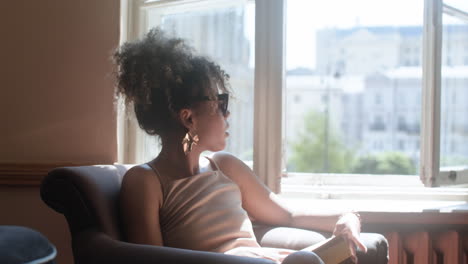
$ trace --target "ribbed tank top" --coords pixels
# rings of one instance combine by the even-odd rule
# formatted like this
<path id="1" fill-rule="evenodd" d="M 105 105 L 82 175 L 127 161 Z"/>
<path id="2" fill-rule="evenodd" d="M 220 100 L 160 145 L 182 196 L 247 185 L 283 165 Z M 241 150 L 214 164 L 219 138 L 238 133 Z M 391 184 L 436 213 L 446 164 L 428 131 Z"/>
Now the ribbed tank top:
<path id="1" fill-rule="evenodd" d="M 193 176 L 174 180 L 159 174 L 156 168 L 152 167 L 160 181 L 163 194 L 162 204 L 159 210 L 160 226 L 164 246 L 196 250 L 219 252 L 223 253 L 237 247 L 260 247 L 256 240 L 250 220 L 246 211 L 242 207 L 240 188 L 220 170 L 214 161 L 210 160 L 217 170 L 204 172 Z"/>

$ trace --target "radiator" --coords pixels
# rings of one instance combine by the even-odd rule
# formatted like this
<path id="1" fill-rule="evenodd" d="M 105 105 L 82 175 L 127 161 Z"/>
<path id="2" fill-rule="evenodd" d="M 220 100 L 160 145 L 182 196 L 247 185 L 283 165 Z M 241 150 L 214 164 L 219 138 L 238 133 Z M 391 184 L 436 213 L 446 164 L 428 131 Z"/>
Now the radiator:
<path id="1" fill-rule="evenodd" d="M 457 231 L 452 231 L 434 232 L 427 231 L 407 232 L 388 232 L 385 235 L 389 243 L 389 264 L 468 264 L 468 234 L 464 234 Z"/>

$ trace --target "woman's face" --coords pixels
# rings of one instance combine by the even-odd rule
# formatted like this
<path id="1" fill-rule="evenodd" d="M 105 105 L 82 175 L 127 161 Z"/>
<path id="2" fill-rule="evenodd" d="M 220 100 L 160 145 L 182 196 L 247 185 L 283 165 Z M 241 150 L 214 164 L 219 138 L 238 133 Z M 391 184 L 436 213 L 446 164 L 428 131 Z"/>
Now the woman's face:
<path id="1" fill-rule="evenodd" d="M 194 116 L 196 124 L 196 129 L 194 132 L 199 136 L 199 141 L 197 145 L 202 151 L 206 150 L 213 151 L 220 151 L 224 149 L 226 145 L 226 139 L 229 135 L 228 130 L 229 126 L 227 119 L 230 113 L 227 111 L 225 115 L 219 107 L 220 103 L 219 101 L 203 101 L 205 102 L 200 102 L 194 110 Z"/>

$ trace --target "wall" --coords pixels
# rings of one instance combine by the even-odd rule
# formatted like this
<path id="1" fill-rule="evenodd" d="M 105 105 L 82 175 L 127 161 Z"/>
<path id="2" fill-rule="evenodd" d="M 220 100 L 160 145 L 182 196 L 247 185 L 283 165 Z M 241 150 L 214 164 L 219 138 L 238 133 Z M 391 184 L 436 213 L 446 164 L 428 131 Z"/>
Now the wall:
<path id="1" fill-rule="evenodd" d="M 116 133 L 116 116 L 114 112 L 112 70 L 110 56 L 119 43 L 119 0 L 48 0 L 36 1 L 16 0 L 3 2 L 0 11 L 0 85 L 1 89 L 0 102 L 0 164 L 16 164 L 20 166 L 29 166 L 29 164 L 79 164 L 112 163 L 116 161 L 117 148 Z M 64 218 L 44 205 L 38 194 L 38 187 L 0 186 L 0 225 L 10 224 L 29 226 L 38 230 L 47 236 L 59 249 L 58 263 L 72 263 L 68 230 Z"/>
<path id="2" fill-rule="evenodd" d="M 57 263 L 62 264 L 73 263 L 73 258 L 71 248 L 71 238 L 69 233 L 67 224 L 63 215 L 57 213 L 49 208 L 39 197 L 39 189 L 36 187 L 19 188 L 5 187 L 0 187 L 0 225 L 6 225 L 25 226 L 31 228 L 40 232 L 48 238 L 56 247 L 58 252 L 57 257 Z"/>

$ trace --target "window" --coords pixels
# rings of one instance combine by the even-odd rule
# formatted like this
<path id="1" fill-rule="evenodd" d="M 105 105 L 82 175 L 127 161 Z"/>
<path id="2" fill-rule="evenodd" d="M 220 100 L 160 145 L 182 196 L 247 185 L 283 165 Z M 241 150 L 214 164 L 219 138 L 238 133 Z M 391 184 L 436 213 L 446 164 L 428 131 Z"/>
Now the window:
<path id="1" fill-rule="evenodd" d="M 443 7 L 445 12 L 442 17 L 441 34 L 442 34 L 441 53 L 441 58 L 447 58 L 447 64 L 442 63 L 441 67 L 440 82 L 440 91 L 441 95 L 440 104 L 440 154 L 439 158 L 440 168 L 440 174 L 446 182 L 456 182 L 464 180 L 459 178 L 466 177 L 468 166 L 468 148 L 466 148 L 464 142 L 468 141 L 468 134 L 460 128 L 468 126 L 468 119 L 465 117 L 468 112 L 468 107 L 463 100 L 457 100 L 457 98 L 466 98 L 468 95 L 468 67 L 464 66 L 463 55 L 463 47 L 468 40 L 468 7 L 465 1 L 463 6 L 462 2 L 448 1 L 453 3 L 453 7 L 445 5 Z M 463 11 L 454 7 L 465 7 Z M 445 178 L 449 175 L 453 175 L 449 178 Z"/>
<path id="2" fill-rule="evenodd" d="M 399 140 L 399 149 L 403 151 L 404 151 L 405 147 L 405 142 L 403 140 Z"/>
<path id="3" fill-rule="evenodd" d="M 201 54 L 210 58 L 220 64 L 223 69 L 230 75 L 230 83 L 233 89 L 234 93 L 229 106 L 231 113 L 229 120 L 230 126 L 229 132 L 230 136 L 226 150 L 247 161 L 252 160 L 253 150 L 253 111 L 254 59 L 254 31 L 255 7 L 254 2 L 223 0 L 215 1 L 133 1 L 135 9 L 139 10 L 136 15 L 140 17 L 137 27 L 136 37 L 142 36 L 152 28 L 158 26 L 162 28 L 167 34 L 185 39 L 193 47 Z M 146 161 L 155 157 L 160 152 L 160 146 L 157 138 L 146 135 L 140 132 L 136 132 L 139 140 L 136 153 L 138 162 Z"/>
<path id="4" fill-rule="evenodd" d="M 369 128 L 370 130 L 377 131 L 384 131 L 386 128 L 385 123 L 383 121 L 382 117 L 378 115 L 376 115 Z"/>
<path id="5" fill-rule="evenodd" d="M 323 178 L 348 177 L 358 182 L 361 174 L 393 174 L 416 175 L 418 170 L 419 152 L 415 143 L 420 135 L 410 132 L 410 126 L 406 124 L 405 119 L 420 123 L 421 113 L 421 100 L 412 99 L 421 91 L 422 75 L 422 66 L 414 62 L 419 59 L 423 32 L 423 1 L 378 1 L 311 1 L 287 0 L 286 61 L 286 69 L 288 73 L 293 72 L 295 68 L 310 68 L 310 74 L 298 76 L 293 74 L 287 74 L 285 91 L 286 97 L 292 91 L 297 91 L 296 85 L 307 86 L 295 80 L 308 78 L 310 84 L 302 90 L 311 99 L 303 99 L 310 102 L 320 94 L 326 93 L 324 104 L 308 104 L 302 114 L 289 118 L 288 112 L 299 112 L 296 105 L 286 105 L 285 110 L 288 117 L 284 121 L 286 135 L 285 142 L 285 161 L 289 184 L 311 173 L 327 175 Z M 384 164 L 393 164 L 383 170 Z M 399 16 L 388 15 L 399 12 Z"/>
<path id="6" fill-rule="evenodd" d="M 402 132 L 407 131 L 408 127 L 407 126 L 407 122 L 406 124 L 405 117 L 403 116 L 399 116 L 398 118 L 398 122 L 397 129 Z"/>
<path id="7" fill-rule="evenodd" d="M 444 101 L 455 93 L 465 96 L 462 87 L 467 87 L 466 67 L 460 52 L 466 52 L 467 23 L 454 23 L 442 18 L 442 12 L 463 21 L 467 13 L 436 0 L 416 1 L 339 1 L 339 10 L 335 1 L 268 0 L 157 1 L 128 0 L 132 16 L 128 39 L 142 35 L 152 26 L 159 25 L 176 35 L 189 39 L 197 49 L 218 61 L 232 75 L 232 85 L 239 103 L 233 113 L 241 111 L 239 117 L 231 119 L 232 133 L 230 151 L 247 161 L 253 161 L 254 170 L 272 190 L 288 189 L 295 184 L 341 184 L 374 182 L 397 182 L 384 175 L 401 175 L 397 183 L 417 184 L 418 174 L 426 186 L 435 186 L 451 182 L 462 183 L 467 179 L 462 167 L 467 164 L 464 143 L 452 148 L 452 143 L 466 141 L 468 122 L 465 106 L 444 105 Z M 144 143 L 135 146 L 138 151 L 129 151 L 141 161 Z M 392 168 L 378 169 L 379 162 L 399 163 Z M 455 74 L 460 74 L 455 81 L 449 80 L 450 85 L 444 85 L 444 79 Z M 380 174 L 378 180 L 369 181 L 368 174 Z M 450 58 L 452 66 L 446 69 L 441 65 Z M 458 167 L 445 173 L 446 163 Z M 428 21 L 440 21 L 434 29 Z M 183 30 L 184 24 L 189 23 L 192 30 Z M 453 122 L 463 129 L 450 129 Z M 132 138 L 137 141 L 144 137 L 136 135 Z M 448 37 L 441 42 L 443 32 Z M 456 158 L 448 157 L 456 152 Z"/>
<path id="8" fill-rule="evenodd" d="M 376 93 L 375 96 L 375 103 L 376 105 L 380 105 L 381 103 L 381 97 L 379 93 Z"/>
<path id="9" fill-rule="evenodd" d="M 294 98 L 294 102 L 296 103 L 300 103 L 301 101 L 301 96 L 299 95 L 295 95 Z"/>

